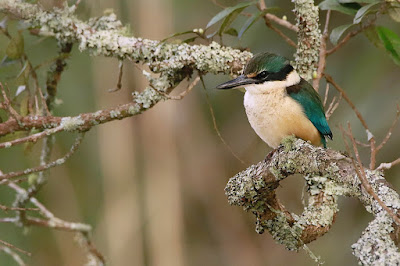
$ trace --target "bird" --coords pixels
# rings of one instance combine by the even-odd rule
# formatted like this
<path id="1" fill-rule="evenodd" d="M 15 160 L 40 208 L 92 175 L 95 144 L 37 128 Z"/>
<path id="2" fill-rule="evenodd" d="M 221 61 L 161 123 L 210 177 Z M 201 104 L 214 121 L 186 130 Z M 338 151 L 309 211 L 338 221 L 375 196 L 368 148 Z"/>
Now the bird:
<path id="1" fill-rule="evenodd" d="M 311 84 L 301 77 L 290 63 L 288 59 L 282 56 L 267 52 L 262 52 L 253 56 L 244 68 L 243 74 L 234 79 L 221 84 L 215 88 L 220 89 L 245 88 L 244 101 L 244 105 L 248 120 L 251 126 L 259 137 L 272 148 L 277 148 L 285 137 L 292 135 L 303 140 L 311 142 L 312 145 L 326 147 L 326 138 L 333 139 L 333 135 L 326 119 L 324 108 L 320 97 Z"/>

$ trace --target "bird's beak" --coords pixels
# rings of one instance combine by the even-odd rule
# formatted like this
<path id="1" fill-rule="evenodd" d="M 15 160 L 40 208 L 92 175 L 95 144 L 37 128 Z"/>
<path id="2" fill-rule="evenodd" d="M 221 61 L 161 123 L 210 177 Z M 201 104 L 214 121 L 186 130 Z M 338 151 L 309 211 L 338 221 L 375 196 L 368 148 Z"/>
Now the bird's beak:
<path id="1" fill-rule="evenodd" d="M 241 75 L 237 77 L 237 78 L 221 84 L 216 87 L 218 89 L 230 89 L 234 88 L 241 87 L 244 85 L 253 84 L 254 82 L 254 80 L 250 78 L 245 75 Z"/>

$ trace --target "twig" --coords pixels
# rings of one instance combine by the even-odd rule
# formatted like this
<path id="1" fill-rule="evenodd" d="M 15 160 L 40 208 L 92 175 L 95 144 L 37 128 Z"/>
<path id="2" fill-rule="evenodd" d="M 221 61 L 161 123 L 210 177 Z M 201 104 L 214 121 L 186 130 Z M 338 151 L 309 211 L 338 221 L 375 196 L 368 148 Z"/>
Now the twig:
<path id="1" fill-rule="evenodd" d="M 331 76 L 325 73 L 324 72 L 325 79 L 335 87 L 340 93 L 356 114 L 356 115 L 365 129 L 367 134 L 367 138 L 370 145 L 370 163 L 369 167 L 372 171 L 375 167 L 376 161 L 376 155 L 377 151 L 375 146 L 376 142 L 375 137 L 369 129 L 369 128 L 366 122 L 361 114 L 357 109 L 344 90 L 335 82 Z"/>
<path id="2" fill-rule="evenodd" d="M 18 251 L 19 252 L 24 254 L 28 256 L 31 256 L 31 253 L 30 253 L 15 246 L 5 241 L 1 240 L 0 239 L 0 243 L 3 245 Z"/>
<path id="3" fill-rule="evenodd" d="M 76 8 L 79 4 L 80 4 L 81 0 L 76 0 L 76 3 L 74 4 Z"/>
<path id="4" fill-rule="evenodd" d="M 15 217 L 6 217 L 4 218 L 0 218 L 0 223 L 17 223 L 18 221 L 19 220 Z"/>
<path id="5" fill-rule="evenodd" d="M 4 205 L 0 205 L 0 209 L 4 211 L 9 211 L 7 210 L 16 211 L 37 211 L 40 209 L 36 208 L 25 208 L 13 207 L 9 207 Z"/>
<path id="6" fill-rule="evenodd" d="M 332 101 L 329 106 L 326 112 L 326 117 L 328 121 L 329 119 L 334 112 L 335 112 L 339 105 L 342 98 L 342 94 L 340 94 L 338 100 L 335 96 L 332 100 Z M 335 103 L 336 98 L 337 100 Z"/>
<path id="7" fill-rule="evenodd" d="M 66 60 L 70 55 L 72 48 L 73 44 L 69 42 L 65 43 L 60 43 L 61 49 L 59 52 L 59 55 L 55 61 L 50 67 L 47 73 L 46 84 L 46 89 L 47 93 L 45 101 L 43 104 L 44 107 L 47 108 L 47 114 L 50 115 L 50 112 L 53 108 L 56 96 L 58 85 L 62 74 L 66 66 Z"/>
<path id="8" fill-rule="evenodd" d="M 200 79 L 200 75 L 199 75 L 191 82 L 183 92 L 176 96 L 173 96 L 160 91 L 159 92 L 168 99 L 173 100 L 180 100 L 184 98 L 193 88 L 194 87 L 196 86 Z"/>
<path id="9" fill-rule="evenodd" d="M 356 114 L 358 119 L 366 130 L 368 130 L 368 126 L 360 112 L 358 111 L 356 107 L 347 95 L 345 91 L 335 82 L 331 76 L 325 73 L 324 75 L 326 80 L 327 81 L 335 87 L 342 95 L 345 100 L 350 106 Z"/>
<path id="10" fill-rule="evenodd" d="M 340 92 L 342 96 L 349 105 L 353 110 L 365 129 L 368 130 L 368 126 L 365 121 L 361 114 L 357 109 L 353 103 L 347 95 L 345 91 L 335 82 L 331 76 L 325 73 L 324 72 L 325 79 L 331 84 Z"/>
<path id="11" fill-rule="evenodd" d="M 20 121 L 21 117 L 21 116 L 18 112 L 14 110 L 11 104 L 11 102 L 7 95 L 7 94 L 4 87 L 2 83 L 0 81 L 0 88 L 3 98 L 4 101 L 3 104 L 5 108 L 8 112 L 16 121 Z M 7 88 L 8 90 L 8 87 Z"/>
<path id="12" fill-rule="evenodd" d="M 27 217 L 26 220 L 27 223 L 30 224 L 38 225 L 51 228 L 54 228 L 67 231 L 86 232 L 91 231 L 91 226 L 85 224 L 79 223 L 74 223 L 65 221 L 54 216 L 55 215 L 51 212 L 41 203 L 35 198 L 31 196 L 30 202 L 38 208 L 41 215 L 43 215 L 46 219 L 46 220 L 35 217 Z M 13 182 L 9 182 L 8 186 L 13 189 L 18 193 L 24 195 L 28 193 L 27 191 L 14 183 Z"/>
<path id="13" fill-rule="evenodd" d="M 234 157 L 244 165 L 247 165 L 245 161 L 244 161 L 235 153 L 231 147 L 225 140 L 222 136 L 218 128 L 215 117 L 214 111 L 211 104 L 206 88 L 203 78 L 200 76 L 201 81 L 204 89 L 207 103 L 208 104 L 210 113 L 212 118 L 214 129 L 216 132 L 221 141 Z"/>
<path id="14" fill-rule="evenodd" d="M 296 48 L 297 46 L 290 38 L 277 28 L 271 24 L 270 20 L 274 20 L 275 22 L 279 21 L 282 26 L 282 22 L 280 21 L 284 21 L 286 22 L 285 25 L 287 28 L 288 24 L 289 23 L 292 27 L 293 25 L 288 22 L 284 20 L 280 19 L 273 15 L 267 13 L 267 14 L 264 15 L 264 19 L 265 23 L 267 26 L 268 27 L 274 31 L 279 35 L 291 46 Z M 264 0 L 259 0 L 259 9 L 261 10 L 265 10 L 266 8 L 266 6 Z M 296 32 L 298 31 L 296 30 L 295 30 Z"/>
<path id="15" fill-rule="evenodd" d="M 286 20 L 280 18 L 272 14 L 268 13 L 263 16 L 267 19 L 267 20 L 272 21 L 286 28 L 295 32 L 299 31 L 298 30 L 298 27 L 295 25 Z M 265 10 L 266 8 L 266 6 L 264 0 L 259 0 L 259 4 L 260 10 Z"/>
<path id="16" fill-rule="evenodd" d="M 370 20 L 365 24 L 363 25 L 358 29 L 348 33 L 337 45 L 327 51 L 326 54 L 329 55 L 335 52 L 341 47 L 345 44 L 353 37 L 362 32 L 371 26 L 376 21 L 377 17 L 374 17 L 376 18 Z"/>
<path id="17" fill-rule="evenodd" d="M 30 71 L 29 73 L 32 77 L 34 81 L 35 86 L 35 90 L 37 94 L 40 98 L 42 106 L 42 110 L 46 115 L 50 115 L 50 112 L 48 107 L 46 103 L 46 100 L 40 87 L 38 77 L 35 69 L 31 63 L 26 53 L 23 53 L 23 54 L 22 58 L 26 61 L 29 67 Z M 37 110 L 38 108 L 38 103 L 36 102 Z M 41 113 L 37 111 L 37 114 Z"/>
<path id="18" fill-rule="evenodd" d="M 1 250 L 6 253 L 10 255 L 16 263 L 20 266 L 26 266 L 25 262 L 22 259 L 19 255 L 8 247 L 3 246 L 2 248 L 0 245 L 0 250 Z"/>
<path id="19" fill-rule="evenodd" d="M 34 142 L 34 144 L 38 140 L 44 137 L 52 135 L 63 130 L 63 128 L 62 126 L 58 126 L 58 127 L 40 132 L 26 137 L 21 138 L 6 142 L 0 143 L 0 149 L 4 148 L 8 148 L 16 145 L 19 144 L 27 142 Z"/>
<path id="20" fill-rule="evenodd" d="M 80 134 L 79 134 L 71 148 L 69 152 L 66 153 L 63 157 L 49 163 L 45 165 L 41 165 L 36 167 L 26 169 L 21 171 L 11 172 L 5 174 L 1 174 L 0 176 L 0 180 L 13 178 L 16 177 L 29 174 L 43 171 L 65 163 L 65 161 L 69 159 L 77 149 L 81 143 L 83 139 L 84 134 L 82 133 Z"/>
<path id="21" fill-rule="evenodd" d="M 350 124 L 348 121 L 348 128 L 350 135 L 349 137 L 352 143 L 353 148 L 358 165 L 356 165 L 356 163 L 353 158 L 351 158 L 355 169 L 360 180 L 364 188 L 379 204 L 392 218 L 394 222 L 398 225 L 400 225 L 400 220 L 398 216 L 379 198 L 370 184 L 366 176 L 365 170 L 362 164 L 356 144 L 353 135 Z M 346 147 L 348 148 L 348 144 L 345 140 Z"/>
<path id="22" fill-rule="evenodd" d="M 379 151 L 387 142 L 389 140 L 396 125 L 399 120 L 400 116 L 400 107 L 398 104 L 397 107 L 396 116 L 384 139 L 382 141 L 376 148 L 377 151 Z"/>
<path id="23" fill-rule="evenodd" d="M 397 159 L 389 163 L 381 163 L 379 167 L 376 169 L 380 170 L 389 169 L 395 165 L 400 164 L 400 158 Z"/>
<path id="24" fill-rule="evenodd" d="M 119 67 L 118 65 L 119 71 L 119 73 L 116 87 L 112 89 L 109 89 L 108 92 L 114 92 L 120 90 L 122 87 L 123 68 L 123 60 L 120 60 L 119 63 Z"/>
<path id="25" fill-rule="evenodd" d="M 327 99 L 328 99 L 329 89 L 330 85 L 329 87 L 329 83 L 327 83 L 326 86 L 324 99 L 323 106 L 326 107 Z"/>
<path id="26" fill-rule="evenodd" d="M 91 241 L 88 233 L 82 232 L 81 234 L 85 243 L 84 243 L 88 250 L 90 254 L 94 255 L 102 264 L 103 265 L 107 264 L 106 263 L 106 261 L 104 257 L 101 253 L 95 246 L 92 241 Z"/>
<path id="27" fill-rule="evenodd" d="M 350 133 L 343 128 L 342 125 L 339 125 L 339 129 L 340 129 L 342 133 L 343 139 L 345 139 L 345 138 L 344 134 L 350 137 Z M 363 147 L 370 147 L 370 144 L 367 144 L 360 141 L 354 138 L 354 135 L 353 137 L 354 139 L 357 144 Z"/>
<path id="28" fill-rule="evenodd" d="M 26 217 L 25 222 L 26 225 L 34 225 L 66 231 L 78 232 L 82 235 L 85 240 L 85 244 L 87 247 L 89 252 L 93 255 L 105 265 L 105 260 L 103 255 L 98 251 L 89 238 L 89 234 L 92 229 L 90 225 L 79 223 L 69 222 L 58 218 L 51 212 L 41 203 L 35 198 L 31 196 L 30 202 L 38 208 L 40 212 L 46 219 L 42 219 L 34 217 Z M 12 182 L 9 182 L 8 186 L 13 189 L 20 194 L 25 195 L 29 192 Z M 18 222 L 16 220 L 8 222 Z"/>
<path id="29" fill-rule="evenodd" d="M 329 33 L 328 31 L 330 18 L 331 12 L 331 10 L 328 10 L 326 14 L 326 18 L 324 30 L 322 35 L 321 36 L 321 41 L 319 53 L 319 59 L 316 77 L 313 81 L 313 85 L 314 89 L 318 92 L 319 90 L 319 86 L 320 80 L 324 71 L 326 67 L 326 55 L 327 53 L 326 48 L 327 44 L 327 40 Z"/>

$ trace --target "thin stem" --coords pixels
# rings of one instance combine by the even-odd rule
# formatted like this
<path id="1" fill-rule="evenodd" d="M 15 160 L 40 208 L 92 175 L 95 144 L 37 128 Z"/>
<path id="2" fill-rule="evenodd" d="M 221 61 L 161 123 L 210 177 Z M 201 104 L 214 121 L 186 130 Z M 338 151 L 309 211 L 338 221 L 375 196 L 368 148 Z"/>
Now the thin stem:
<path id="1" fill-rule="evenodd" d="M 362 164 L 356 144 L 353 135 L 350 124 L 348 121 L 348 128 L 350 135 L 350 139 L 352 143 L 358 166 L 356 164 L 353 158 L 351 158 L 353 162 L 354 167 L 361 182 L 364 188 L 379 204 L 392 218 L 394 222 L 398 225 L 400 225 L 400 220 L 398 216 L 380 199 L 373 189 L 368 180 L 366 176 L 365 170 Z M 346 145 L 347 147 L 347 142 Z"/>
<path id="2" fill-rule="evenodd" d="M 271 14 L 268 13 L 264 15 L 264 19 L 265 23 L 268 27 L 274 31 L 279 35 L 291 46 L 296 48 L 297 46 L 290 38 L 277 28 L 276 27 L 272 25 L 271 20 L 280 24 L 295 31 L 296 32 L 298 31 L 297 26 L 295 30 L 293 29 L 293 25 L 295 28 L 295 26 L 284 20 L 280 19 L 275 16 Z M 261 11 L 266 9 L 267 8 L 265 4 L 264 0 L 259 0 L 259 8 Z M 286 23 L 281 23 L 284 21 Z"/>
<path id="3" fill-rule="evenodd" d="M 209 107 L 209 110 L 212 118 L 214 129 L 216 132 L 221 141 L 225 146 L 231 153 L 234 157 L 244 165 L 247 165 L 233 150 L 231 147 L 225 140 L 222 136 L 218 128 L 215 117 L 214 111 L 211 104 L 206 88 L 203 78 L 200 76 L 201 81 L 204 89 L 207 103 Z"/>
<path id="4" fill-rule="evenodd" d="M 331 11 L 332 10 L 328 10 L 326 14 L 326 18 L 324 30 L 322 35 L 321 36 L 321 41 L 318 66 L 316 78 L 313 81 L 313 85 L 314 89 L 318 92 L 319 90 L 319 86 L 320 80 L 324 71 L 325 71 L 326 65 L 326 57 L 327 53 L 326 49 L 327 45 L 327 39 L 329 34 L 328 30 L 329 26 Z"/>
<path id="5" fill-rule="evenodd" d="M 44 171 L 54 167 L 62 164 L 71 157 L 78 148 L 81 143 L 83 139 L 84 134 L 82 132 L 76 139 L 69 152 L 66 153 L 64 157 L 58 159 L 47 164 L 38 166 L 36 167 L 26 169 L 21 171 L 11 172 L 5 174 L 1 174 L 0 176 L 0 180 L 13 178 L 16 177 L 33 173 Z"/>

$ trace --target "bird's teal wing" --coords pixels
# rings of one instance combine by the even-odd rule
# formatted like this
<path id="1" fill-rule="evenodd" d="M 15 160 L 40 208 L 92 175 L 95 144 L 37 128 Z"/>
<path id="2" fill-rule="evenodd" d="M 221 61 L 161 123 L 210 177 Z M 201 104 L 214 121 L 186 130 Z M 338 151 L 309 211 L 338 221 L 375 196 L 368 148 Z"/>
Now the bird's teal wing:
<path id="1" fill-rule="evenodd" d="M 321 141 L 326 148 L 326 143 L 325 136 L 328 136 L 331 140 L 333 136 L 329 126 L 326 119 L 324 109 L 319 95 L 309 83 L 303 79 L 301 79 L 300 83 L 289 87 L 287 87 L 287 93 L 303 107 L 305 113 L 308 118 L 313 124 L 321 134 Z"/>

